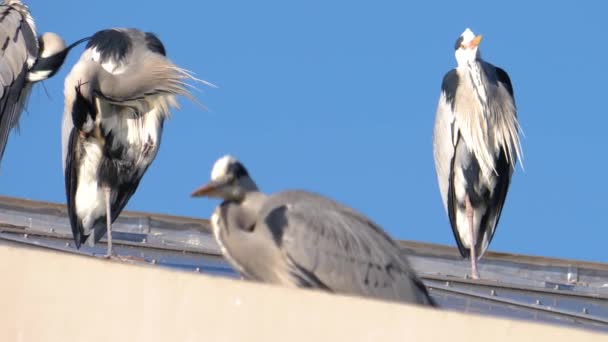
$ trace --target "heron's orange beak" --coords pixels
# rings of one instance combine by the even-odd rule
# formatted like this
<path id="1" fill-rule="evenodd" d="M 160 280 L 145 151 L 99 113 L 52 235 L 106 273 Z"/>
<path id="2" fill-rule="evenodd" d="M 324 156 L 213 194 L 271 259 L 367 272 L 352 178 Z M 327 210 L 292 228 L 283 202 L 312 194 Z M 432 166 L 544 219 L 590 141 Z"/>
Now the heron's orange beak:
<path id="1" fill-rule="evenodd" d="M 193 197 L 211 197 L 209 198 L 215 197 L 222 198 L 222 191 L 224 187 L 228 185 L 228 179 L 221 178 L 216 180 L 212 180 L 206 184 L 195 190 L 191 195 Z"/>
<path id="2" fill-rule="evenodd" d="M 216 194 L 221 185 L 214 182 L 210 182 L 195 190 L 191 195 L 193 197 L 211 197 L 215 194 Z"/>
<path id="3" fill-rule="evenodd" d="M 477 35 L 470 43 L 469 47 L 473 48 L 477 47 L 480 43 L 482 39 L 482 35 Z"/>

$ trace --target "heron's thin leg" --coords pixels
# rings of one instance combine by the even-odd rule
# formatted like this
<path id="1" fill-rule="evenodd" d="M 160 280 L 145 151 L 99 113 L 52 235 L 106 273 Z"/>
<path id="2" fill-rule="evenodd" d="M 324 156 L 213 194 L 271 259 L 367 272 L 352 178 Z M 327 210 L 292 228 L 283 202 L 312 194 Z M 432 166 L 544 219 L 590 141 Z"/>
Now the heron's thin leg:
<path id="1" fill-rule="evenodd" d="M 90 229 L 89 238 L 87 238 L 86 242 L 89 247 L 94 247 L 95 245 L 95 241 L 96 231 L 94 226 Z"/>
<path id="2" fill-rule="evenodd" d="M 465 208 L 468 222 L 469 226 L 469 231 L 471 240 L 470 243 L 470 255 L 469 255 L 471 263 L 471 277 L 474 279 L 479 279 L 479 274 L 477 268 L 477 262 L 476 247 L 475 245 L 476 239 L 474 227 L 474 221 L 473 223 L 474 215 L 473 208 L 468 195 L 465 195 Z"/>
<path id="3" fill-rule="evenodd" d="M 111 197 L 110 199 L 111 193 L 111 189 L 109 186 L 105 186 L 104 189 L 105 194 L 106 210 L 107 237 L 107 257 L 111 257 L 112 255 L 112 243 L 111 224 L 112 226 L 111 217 Z"/>

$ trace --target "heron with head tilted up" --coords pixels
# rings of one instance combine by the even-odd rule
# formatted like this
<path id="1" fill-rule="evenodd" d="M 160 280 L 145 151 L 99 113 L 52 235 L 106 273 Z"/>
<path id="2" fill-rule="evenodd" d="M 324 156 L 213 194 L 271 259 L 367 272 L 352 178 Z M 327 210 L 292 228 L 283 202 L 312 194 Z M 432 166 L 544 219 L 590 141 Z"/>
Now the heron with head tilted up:
<path id="1" fill-rule="evenodd" d="M 475 36 L 471 29 L 466 29 L 456 41 L 455 52 L 457 67 L 446 74 L 443 80 L 434 129 L 434 156 L 437 175 L 441 196 L 461 255 L 471 260 L 471 276 L 478 279 L 477 261 L 487 249 L 496 229 L 506 197 L 511 178 L 517 159 L 521 159 L 521 153 L 518 122 L 512 84 L 508 75 L 504 70 L 481 59 L 478 47 L 482 36 Z"/>
<path id="2" fill-rule="evenodd" d="M 268 195 L 261 192 L 243 165 L 231 156 L 223 156 L 213 166 L 210 182 L 197 190 L 191 195 L 221 198 L 223 202 L 214 212 L 211 219 L 214 234 L 222 252 L 231 264 L 247 279 L 293 287 L 315 288 L 332 292 L 427 305 L 434 305 L 424 286 L 411 269 L 400 247 L 381 228 L 366 217 L 354 210 L 322 196 L 304 191 L 286 191 Z"/>
<path id="3" fill-rule="evenodd" d="M 80 59 L 65 80 L 65 103 L 62 134 L 63 156 L 68 213 L 77 249 L 84 242 L 93 246 L 107 231 L 108 255 L 112 254 L 111 226 L 136 190 L 143 175 L 155 158 L 159 149 L 164 121 L 170 114 L 170 108 L 178 106 L 176 95 L 191 97 L 186 81 L 200 81 L 174 64 L 166 57 L 164 45 L 154 34 L 134 29 L 117 28 L 100 31 L 91 37 Z"/>
<path id="4" fill-rule="evenodd" d="M 48 32 L 37 38 L 36 27 L 28 7 L 18 0 L 5 0 L 0 6 L 0 40 L 1 44 L 0 63 L 0 161 L 3 156 L 10 131 L 18 125 L 20 115 L 24 108 L 33 84 L 53 76 L 59 69 L 63 63 L 69 51 L 75 46 L 87 39 L 80 40 L 66 47 L 64 42 L 58 35 Z"/>

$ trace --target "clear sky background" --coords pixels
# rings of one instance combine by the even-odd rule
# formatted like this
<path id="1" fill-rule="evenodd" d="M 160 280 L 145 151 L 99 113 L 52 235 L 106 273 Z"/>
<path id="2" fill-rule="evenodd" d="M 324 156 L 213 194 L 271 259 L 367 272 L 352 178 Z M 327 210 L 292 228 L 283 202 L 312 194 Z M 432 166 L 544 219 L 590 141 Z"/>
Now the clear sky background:
<path id="1" fill-rule="evenodd" d="M 268 192 L 297 188 L 316 191 L 354 207 L 376 221 L 396 238 L 456 245 L 440 199 L 432 155 L 432 129 L 443 74 L 455 66 L 454 41 L 467 26 L 484 37 L 480 47 L 484 59 L 503 68 L 511 75 L 523 130 L 524 170 L 517 167 L 498 229 L 490 248 L 497 251 L 608 262 L 607 125 L 608 4 L 598 1 L 592 5 L 575 2 L 508 1 L 498 4 L 485 1 L 408 2 L 404 1 L 123 1 L 58 1 L 36 0 L 28 2 L 40 32 L 57 31 L 68 43 L 107 27 L 128 26 L 158 33 L 174 63 L 217 85 L 217 89 L 203 87 L 195 96 L 210 109 L 206 112 L 185 100 L 165 126 L 161 150 L 128 205 L 127 209 L 208 218 L 218 201 L 190 198 L 190 192 L 208 179 L 214 160 L 228 152 L 241 160 L 262 189 Z M 65 203 L 64 183 L 61 165 L 61 124 L 64 78 L 84 49 L 77 48 L 55 77 L 35 87 L 18 134 L 12 134 L 0 169 L 0 194 L 4 195 Z"/>

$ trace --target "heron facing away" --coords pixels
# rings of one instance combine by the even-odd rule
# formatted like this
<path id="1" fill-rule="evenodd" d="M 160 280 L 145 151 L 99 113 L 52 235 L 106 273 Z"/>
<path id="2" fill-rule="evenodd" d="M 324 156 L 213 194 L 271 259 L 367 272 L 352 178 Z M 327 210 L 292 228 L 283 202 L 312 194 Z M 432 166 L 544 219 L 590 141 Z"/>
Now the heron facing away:
<path id="1" fill-rule="evenodd" d="M 427 305 L 434 305 L 424 286 L 411 269 L 400 248 L 382 229 L 366 217 L 352 209 L 319 195 L 304 191 L 288 191 L 266 195 L 260 191 L 244 166 L 231 156 L 223 156 L 213 166 L 210 182 L 192 193 L 193 197 L 205 196 L 224 199 L 222 204 L 216 208 L 211 219 L 214 235 L 223 253 L 230 263 L 247 279 L 293 287 L 316 288 L 332 292 Z"/>
<path id="2" fill-rule="evenodd" d="M 436 170 L 441 196 L 461 255 L 471 260 L 471 277 L 478 279 L 477 261 L 488 248 L 496 229 L 506 197 L 511 178 L 517 159 L 521 159 L 521 153 L 518 123 L 512 85 L 509 76 L 504 70 L 482 60 L 478 48 L 481 38 L 467 28 L 456 41 L 455 52 L 457 67 L 446 74 L 443 80 L 435 121 L 433 144 Z"/>
<path id="3" fill-rule="evenodd" d="M 62 39 L 54 33 L 44 33 L 38 39 L 34 22 L 27 6 L 18 0 L 5 0 L 0 6 L 0 40 L 1 44 L 0 63 L 0 161 L 3 156 L 10 131 L 18 125 L 20 115 L 24 108 L 33 83 L 44 80 L 54 75 L 62 65 L 70 49 L 87 39 L 82 39 L 67 47 Z"/>
<path id="4" fill-rule="evenodd" d="M 85 242 L 89 245 L 95 245 L 107 231 L 108 256 L 112 255 L 111 225 L 118 216 L 136 190 L 143 175 L 155 158 L 160 144 L 164 121 L 170 114 L 170 107 L 177 107 L 176 94 L 192 98 L 186 81 L 201 81 L 174 64 L 166 57 L 164 45 L 154 34 L 134 29 L 117 28 L 99 31 L 91 37 L 82 55 L 65 80 L 65 103 L 62 132 L 62 145 L 68 213 L 76 247 Z"/>

